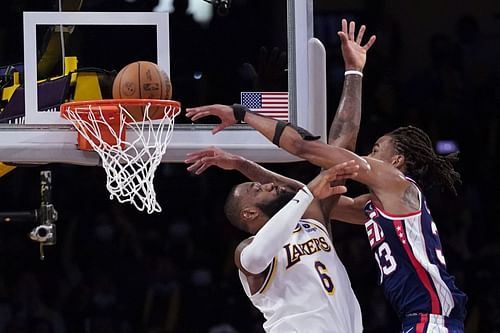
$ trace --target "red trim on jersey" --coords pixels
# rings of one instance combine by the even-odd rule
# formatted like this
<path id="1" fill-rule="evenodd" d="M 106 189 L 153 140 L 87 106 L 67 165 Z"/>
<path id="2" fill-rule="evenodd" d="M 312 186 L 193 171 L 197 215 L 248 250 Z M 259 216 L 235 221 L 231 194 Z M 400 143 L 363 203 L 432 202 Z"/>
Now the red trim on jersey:
<path id="1" fill-rule="evenodd" d="M 428 322 L 429 316 L 428 314 L 424 314 L 420 315 L 420 321 L 416 326 L 416 333 L 425 333 L 425 329 Z"/>
<path id="2" fill-rule="evenodd" d="M 400 241 L 414 268 L 420 280 L 424 286 L 427 290 L 431 299 L 431 312 L 435 314 L 441 314 L 441 308 L 439 299 L 427 274 L 425 270 L 415 257 L 409 244 L 406 236 L 406 232 L 404 228 L 402 220 L 394 220 L 393 223 L 395 230 L 396 234 L 400 239 Z M 402 232 L 404 238 L 399 237 L 397 228 L 400 227 L 400 232 Z"/>
<path id="3" fill-rule="evenodd" d="M 367 201 L 367 204 L 371 202 L 374 208 L 379 211 L 384 215 L 385 215 L 390 218 L 395 219 L 397 219 L 409 217 L 421 214 L 421 210 L 420 209 L 416 211 L 408 213 L 402 214 L 393 214 L 386 211 L 379 207 L 371 200 Z"/>

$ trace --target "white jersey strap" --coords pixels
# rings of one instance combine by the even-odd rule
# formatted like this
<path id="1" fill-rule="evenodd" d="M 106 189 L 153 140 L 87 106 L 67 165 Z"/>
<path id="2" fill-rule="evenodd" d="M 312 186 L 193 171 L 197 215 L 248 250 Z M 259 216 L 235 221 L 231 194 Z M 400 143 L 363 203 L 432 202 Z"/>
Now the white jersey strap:
<path id="1" fill-rule="evenodd" d="M 272 217 L 267 222 L 256 234 L 251 243 L 243 249 L 240 255 L 240 260 L 242 268 L 248 272 L 254 274 L 259 274 L 265 270 L 289 238 L 298 222 L 314 198 L 312 194 L 305 185 L 294 197 L 294 198 Z"/>

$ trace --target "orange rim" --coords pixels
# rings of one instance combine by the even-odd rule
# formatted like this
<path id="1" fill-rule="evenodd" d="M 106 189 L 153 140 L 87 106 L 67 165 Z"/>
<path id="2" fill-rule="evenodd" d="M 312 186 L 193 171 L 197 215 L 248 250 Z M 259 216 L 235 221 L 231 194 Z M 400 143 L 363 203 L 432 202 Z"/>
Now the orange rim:
<path id="1" fill-rule="evenodd" d="M 172 118 L 178 115 L 182 105 L 178 102 L 173 100 L 151 99 L 103 99 L 101 100 L 74 101 L 61 104 L 60 109 L 61 117 L 66 118 L 68 110 L 74 110 L 78 108 L 78 112 L 89 112 L 93 111 L 91 107 L 114 106 L 118 107 L 120 104 L 126 108 L 128 106 L 145 106 L 149 104 L 152 106 L 167 107 L 171 107 L 167 115 Z M 157 115 L 156 119 L 162 118 L 162 115 Z"/>

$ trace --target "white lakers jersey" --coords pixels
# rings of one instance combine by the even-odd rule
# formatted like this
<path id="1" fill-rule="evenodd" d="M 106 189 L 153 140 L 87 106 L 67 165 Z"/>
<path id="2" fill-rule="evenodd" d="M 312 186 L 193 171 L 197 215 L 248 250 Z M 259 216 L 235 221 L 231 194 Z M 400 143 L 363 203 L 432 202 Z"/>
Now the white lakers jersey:
<path id="1" fill-rule="evenodd" d="M 306 219 L 300 221 L 287 242 L 274 258 L 264 283 L 259 291 L 252 295 L 245 275 L 240 270 L 239 275 L 246 294 L 252 302 L 263 314 L 266 320 L 264 327 L 265 331 L 274 333 L 281 332 L 347 333 L 356 332 L 362 332 L 362 321 L 360 307 L 352 289 L 346 270 L 336 253 L 325 227 L 317 221 Z"/>

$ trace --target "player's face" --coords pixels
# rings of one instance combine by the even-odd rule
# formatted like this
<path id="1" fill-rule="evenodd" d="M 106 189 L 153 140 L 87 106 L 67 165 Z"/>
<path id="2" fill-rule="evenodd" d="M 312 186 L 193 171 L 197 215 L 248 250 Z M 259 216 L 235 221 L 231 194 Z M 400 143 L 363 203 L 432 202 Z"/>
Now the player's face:
<path id="1" fill-rule="evenodd" d="M 374 158 L 390 163 L 392 163 L 393 158 L 396 153 L 394 146 L 393 139 L 389 136 L 382 136 L 377 140 L 372 149 L 372 152 L 367 156 Z"/>
<path id="2" fill-rule="evenodd" d="M 246 203 L 247 207 L 252 206 L 259 209 L 269 218 L 271 217 L 293 198 L 295 192 L 291 191 L 285 187 L 272 183 L 262 184 L 258 182 L 248 182 L 240 185 L 236 194 L 240 196 L 241 200 Z"/>
<path id="3" fill-rule="evenodd" d="M 245 201 L 250 203 L 251 202 L 255 204 L 260 204 L 272 201 L 283 193 L 287 191 L 286 187 L 279 186 L 273 183 L 262 184 L 258 182 L 248 182 L 240 185 L 236 194 L 241 197 Z"/>

